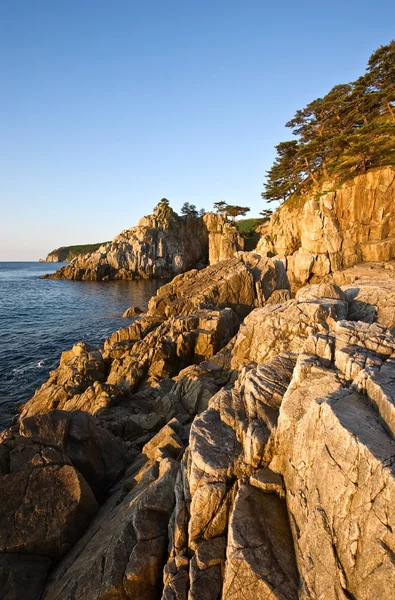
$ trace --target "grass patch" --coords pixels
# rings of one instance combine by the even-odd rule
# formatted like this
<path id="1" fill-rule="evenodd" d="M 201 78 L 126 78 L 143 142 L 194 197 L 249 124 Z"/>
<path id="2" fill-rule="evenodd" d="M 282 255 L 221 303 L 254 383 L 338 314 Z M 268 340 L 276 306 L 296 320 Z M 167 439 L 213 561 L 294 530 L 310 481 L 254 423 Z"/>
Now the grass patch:
<path id="1" fill-rule="evenodd" d="M 107 242 L 100 242 L 102 243 L 85 244 L 68 246 L 64 247 L 59 247 L 48 254 L 52 255 L 56 255 L 59 257 L 59 261 L 63 262 L 67 262 L 78 256 L 92 252 L 96 251 L 102 244 L 109 243 Z"/>

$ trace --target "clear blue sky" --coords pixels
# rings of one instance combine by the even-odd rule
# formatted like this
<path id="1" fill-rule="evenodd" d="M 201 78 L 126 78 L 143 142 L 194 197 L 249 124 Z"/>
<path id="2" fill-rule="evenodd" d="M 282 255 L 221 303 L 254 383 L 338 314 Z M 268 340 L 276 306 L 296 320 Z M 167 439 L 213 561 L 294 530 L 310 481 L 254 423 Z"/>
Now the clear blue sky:
<path id="1" fill-rule="evenodd" d="M 275 144 L 291 136 L 284 124 L 297 110 L 338 83 L 348 82 L 363 73 L 370 53 L 394 37 L 395 3 L 391 0 L 274 1 L 256 0 L 0 0 L 0 260 L 36 260 L 57 246 L 108 240 L 149 212 L 161 197 L 168 197 L 175 211 L 186 201 L 208 209 L 219 200 L 251 206 L 253 217 L 263 208 L 261 194 L 265 173 L 273 162 Z"/>

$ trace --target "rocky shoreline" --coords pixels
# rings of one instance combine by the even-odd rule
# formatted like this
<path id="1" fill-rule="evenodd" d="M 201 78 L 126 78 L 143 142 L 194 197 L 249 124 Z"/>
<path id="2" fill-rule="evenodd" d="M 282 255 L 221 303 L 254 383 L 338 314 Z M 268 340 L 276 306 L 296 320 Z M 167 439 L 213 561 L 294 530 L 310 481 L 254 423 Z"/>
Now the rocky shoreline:
<path id="1" fill-rule="evenodd" d="M 152 298 L 147 309 L 95 350 L 82 342 L 63 354 L 58 368 L 22 409 L 18 423 L 0 435 L 0 581 L 5 599 L 56 600 L 160 599 L 166 600 L 267 599 L 392 599 L 395 580 L 394 554 L 395 376 L 395 281 L 391 263 L 355 266 L 336 275 L 336 281 L 302 287 L 292 299 L 283 260 L 240 251 L 233 257 L 177 276 Z"/>
<path id="2" fill-rule="evenodd" d="M 208 213 L 202 218 L 179 217 L 165 204 L 93 254 L 75 259 L 53 277 L 89 280 L 175 276 L 151 298 L 146 313 L 133 306 L 124 315 L 131 320 L 96 349 L 82 342 L 62 354 L 59 366 L 21 409 L 17 424 L 0 434 L 0 587 L 6 600 L 219 600 L 319 600 L 392 600 L 395 587 L 394 538 L 395 461 L 395 270 L 393 237 L 394 171 L 388 167 L 354 179 L 335 190 L 324 190 L 316 198 L 300 198 L 281 207 L 263 229 L 257 252 L 243 252 L 243 239 L 225 218 Z"/>

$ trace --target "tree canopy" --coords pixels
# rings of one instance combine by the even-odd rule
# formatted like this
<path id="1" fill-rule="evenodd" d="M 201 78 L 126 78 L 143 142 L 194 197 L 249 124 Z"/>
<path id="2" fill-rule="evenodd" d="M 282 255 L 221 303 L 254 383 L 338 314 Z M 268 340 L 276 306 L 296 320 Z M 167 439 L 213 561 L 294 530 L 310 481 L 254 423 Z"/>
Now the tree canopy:
<path id="1" fill-rule="evenodd" d="M 250 211 L 250 208 L 236 205 L 230 205 L 223 201 L 218 202 L 214 203 L 214 209 L 217 213 L 223 215 L 226 219 L 229 215 L 234 221 L 236 217 L 246 215 L 246 213 Z"/>
<path id="2" fill-rule="evenodd" d="M 268 202 L 277 201 L 282 202 L 295 192 L 314 184 L 318 185 L 326 179 L 333 177 L 344 179 L 366 172 L 369 168 L 395 163 L 395 39 L 386 46 L 382 46 L 372 54 L 368 62 L 366 73 L 354 82 L 336 86 L 323 97 L 312 101 L 303 109 L 297 111 L 295 115 L 287 124 L 296 138 L 276 145 L 277 154 L 273 165 L 267 173 L 267 179 L 262 197 Z"/>

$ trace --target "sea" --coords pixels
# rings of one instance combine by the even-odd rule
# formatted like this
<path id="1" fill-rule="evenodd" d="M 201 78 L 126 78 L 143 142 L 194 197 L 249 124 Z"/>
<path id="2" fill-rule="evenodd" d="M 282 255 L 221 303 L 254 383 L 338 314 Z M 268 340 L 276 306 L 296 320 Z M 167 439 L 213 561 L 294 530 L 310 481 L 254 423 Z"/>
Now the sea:
<path id="1" fill-rule="evenodd" d="M 121 318 L 124 312 L 130 305 L 146 309 L 148 301 L 165 282 L 164 280 L 148 280 L 101 282 L 87 282 L 41 279 L 43 274 L 55 272 L 63 263 L 9 262 L 0 262 L 0 430 L 10 425 L 17 414 L 18 406 L 31 398 L 37 388 L 47 380 L 50 371 L 57 368 L 62 351 L 69 349 L 77 342 L 84 341 L 94 346 L 100 345 L 111 333 L 130 324 L 130 319 Z"/>

